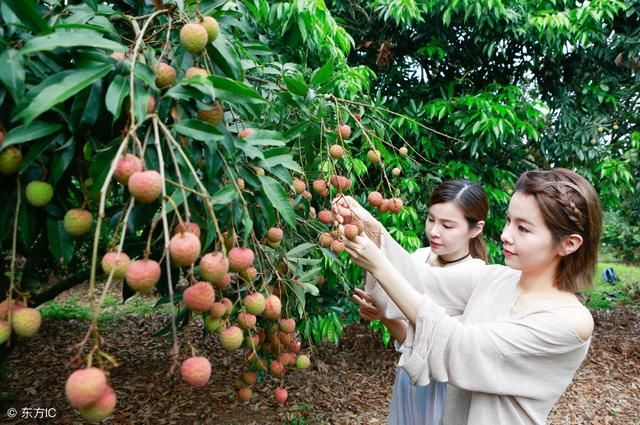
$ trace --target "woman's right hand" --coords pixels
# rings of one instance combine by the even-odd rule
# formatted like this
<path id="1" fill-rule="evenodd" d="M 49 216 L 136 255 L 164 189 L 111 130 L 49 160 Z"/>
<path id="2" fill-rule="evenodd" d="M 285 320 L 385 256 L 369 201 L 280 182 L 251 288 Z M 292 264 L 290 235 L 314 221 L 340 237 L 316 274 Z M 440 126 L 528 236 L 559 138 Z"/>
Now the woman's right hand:
<path id="1" fill-rule="evenodd" d="M 332 200 L 332 211 L 337 220 L 336 225 L 343 224 L 343 217 L 355 217 L 364 223 L 365 229 L 370 236 L 380 232 L 383 227 L 379 221 L 353 198 L 350 196 L 346 196 L 341 194 Z"/>
<path id="2" fill-rule="evenodd" d="M 381 320 L 384 318 L 380 311 L 376 305 L 374 300 L 367 294 L 363 291 L 355 287 L 354 294 L 351 299 L 360 305 L 359 314 L 362 319 L 369 321 L 377 320 Z"/>

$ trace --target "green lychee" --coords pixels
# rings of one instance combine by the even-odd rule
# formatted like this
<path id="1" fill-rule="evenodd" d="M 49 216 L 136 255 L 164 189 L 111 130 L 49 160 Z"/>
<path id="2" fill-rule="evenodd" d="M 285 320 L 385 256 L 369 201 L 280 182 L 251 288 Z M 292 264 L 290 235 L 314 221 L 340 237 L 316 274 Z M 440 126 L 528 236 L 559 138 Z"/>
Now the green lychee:
<path id="1" fill-rule="evenodd" d="M 212 17 L 207 16 L 202 19 L 200 23 L 205 29 L 207 33 L 208 38 L 208 42 L 214 41 L 219 35 L 220 29 L 219 24 L 216 19 Z"/>
<path id="2" fill-rule="evenodd" d="M 68 211 L 67 212 L 64 217 L 64 229 L 73 236 L 81 236 L 87 233 L 91 228 L 93 221 L 93 215 L 88 211 L 81 208 L 75 208 Z"/>
<path id="3" fill-rule="evenodd" d="M 36 207 L 41 207 L 49 203 L 53 197 L 54 191 L 53 186 L 46 182 L 40 181 L 31 181 L 26 187 L 25 192 L 27 200 L 30 204 Z"/>
<path id="4" fill-rule="evenodd" d="M 16 173 L 18 170 L 23 157 L 21 151 L 17 147 L 11 146 L 0 152 L 0 174 L 9 175 Z"/>
<path id="5" fill-rule="evenodd" d="M 196 23 L 188 23 L 183 26 L 180 31 L 180 40 L 183 47 L 188 51 L 192 53 L 197 53 L 203 50 L 206 46 L 208 39 L 208 33 L 204 26 Z"/>

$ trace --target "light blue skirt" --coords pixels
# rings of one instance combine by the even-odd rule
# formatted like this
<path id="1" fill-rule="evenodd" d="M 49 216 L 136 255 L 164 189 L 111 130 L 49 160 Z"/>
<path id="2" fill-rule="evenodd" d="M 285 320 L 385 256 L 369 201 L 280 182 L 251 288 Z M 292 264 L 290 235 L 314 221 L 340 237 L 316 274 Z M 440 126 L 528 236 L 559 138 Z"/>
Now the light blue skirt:
<path id="1" fill-rule="evenodd" d="M 401 368 L 397 368 L 397 371 L 392 394 L 392 398 L 388 424 L 393 425 L 439 425 L 443 414 L 447 388 L 447 384 L 437 381 L 433 381 L 427 386 L 418 387 L 411 384 L 410 379 L 406 371 Z"/>

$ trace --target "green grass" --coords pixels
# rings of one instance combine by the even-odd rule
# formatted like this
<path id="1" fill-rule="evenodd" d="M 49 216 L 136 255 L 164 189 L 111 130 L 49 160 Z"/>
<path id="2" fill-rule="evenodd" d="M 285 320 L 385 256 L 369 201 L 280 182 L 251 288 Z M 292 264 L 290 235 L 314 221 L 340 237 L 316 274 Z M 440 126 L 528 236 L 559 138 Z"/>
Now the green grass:
<path id="1" fill-rule="evenodd" d="M 640 267 L 610 262 L 601 262 L 598 266 L 595 279 L 594 288 L 586 292 L 587 298 L 587 307 L 593 310 L 605 310 L 614 308 L 617 304 L 638 304 L 638 297 L 640 293 Z M 620 280 L 613 285 L 606 283 L 602 277 L 603 270 L 612 266 Z"/>

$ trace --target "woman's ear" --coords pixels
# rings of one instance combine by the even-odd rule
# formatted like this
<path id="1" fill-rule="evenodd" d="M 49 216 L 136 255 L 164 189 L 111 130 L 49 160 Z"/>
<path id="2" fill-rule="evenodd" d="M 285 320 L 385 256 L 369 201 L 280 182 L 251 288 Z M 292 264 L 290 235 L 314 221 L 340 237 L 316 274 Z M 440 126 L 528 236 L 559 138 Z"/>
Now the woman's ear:
<path id="1" fill-rule="evenodd" d="M 559 245 L 558 250 L 558 254 L 561 256 L 566 256 L 571 254 L 577 251 L 581 246 L 583 242 L 583 237 L 577 234 L 572 234 L 564 238 L 563 238 Z"/>
<path id="2" fill-rule="evenodd" d="M 475 228 L 471 229 L 471 237 L 474 238 L 481 234 L 483 230 L 485 223 L 485 221 L 480 221 L 473 227 Z"/>

